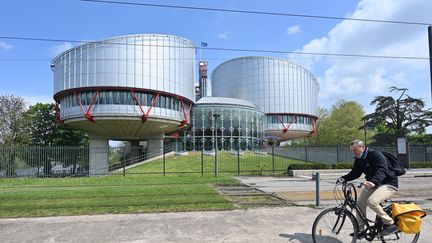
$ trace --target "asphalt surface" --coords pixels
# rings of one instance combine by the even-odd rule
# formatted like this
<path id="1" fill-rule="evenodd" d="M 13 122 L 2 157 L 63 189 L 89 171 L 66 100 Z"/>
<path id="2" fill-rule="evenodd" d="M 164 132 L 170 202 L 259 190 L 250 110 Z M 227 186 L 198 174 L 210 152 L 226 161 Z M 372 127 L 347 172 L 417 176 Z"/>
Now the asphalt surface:
<path id="1" fill-rule="evenodd" d="M 314 205 L 315 182 L 310 179 L 304 178 L 256 177 L 239 177 L 245 184 L 249 184 L 265 192 L 274 193 L 277 197 L 287 193 L 291 195 L 291 200 L 300 206 L 293 206 L 235 210 L 229 211 L 194 212 L 106 215 L 30 218 L 6 219 L 0 219 L 0 242 L 260 242 L 299 242 L 303 243 L 312 242 L 311 235 L 311 230 L 314 219 L 322 209 L 304 205 Z M 400 198 L 414 198 L 424 208 L 430 212 L 432 208 L 432 177 L 420 177 L 422 178 L 401 179 Z M 431 214 L 423 220 L 421 236 L 419 242 L 424 243 L 431 242 L 432 236 L 432 225 Z M 321 191 L 332 190 L 334 183 L 331 179 L 321 182 Z M 332 206 L 336 203 L 331 199 L 324 199 L 322 203 L 323 208 Z M 292 194 L 305 194 L 294 201 Z"/>

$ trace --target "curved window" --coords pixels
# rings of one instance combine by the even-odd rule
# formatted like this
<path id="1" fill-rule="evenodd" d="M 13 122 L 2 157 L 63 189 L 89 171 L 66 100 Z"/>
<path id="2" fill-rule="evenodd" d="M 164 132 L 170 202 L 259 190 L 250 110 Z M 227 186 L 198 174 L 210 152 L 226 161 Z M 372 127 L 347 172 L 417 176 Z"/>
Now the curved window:
<path id="1" fill-rule="evenodd" d="M 258 139 L 264 135 L 264 128 L 263 124 L 264 114 L 256 109 L 230 106 L 210 105 L 195 105 L 193 109 L 193 121 L 194 121 L 192 129 L 199 132 L 192 133 L 189 139 L 194 140 L 193 146 L 195 150 L 205 149 L 206 150 L 213 150 L 215 145 L 215 138 L 217 133 L 219 147 L 220 150 L 236 150 L 240 147 L 241 150 L 250 150 L 254 148 Z M 213 114 L 220 114 L 216 121 Z"/>
<path id="2" fill-rule="evenodd" d="M 86 91 L 78 93 L 68 95 L 62 98 L 62 108 L 69 108 L 78 106 L 82 105 L 83 106 L 90 105 L 95 98 L 93 105 L 138 105 L 137 99 L 142 106 L 151 106 L 151 105 L 158 94 L 153 93 L 141 92 L 135 92 L 135 98 L 130 91 L 114 91 L 110 90 L 108 91 L 100 91 L 96 97 L 96 91 Z M 163 94 L 160 94 L 154 104 L 154 107 L 163 108 L 178 111 L 182 111 L 183 109 L 181 104 L 179 100 L 175 97 Z M 190 103 L 183 101 L 183 106 L 187 113 L 188 112 Z"/>
<path id="3" fill-rule="evenodd" d="M 281 124 L 283 123 L 284 125 L 292 123 L 295 124 L 299 124 L 312 125 L 312 121 L 311 117 L 303 115 L 280 114 L 276 115 L 272 114 L 268 114 L 267 117 L 267 123 L 270 124 Z"/>

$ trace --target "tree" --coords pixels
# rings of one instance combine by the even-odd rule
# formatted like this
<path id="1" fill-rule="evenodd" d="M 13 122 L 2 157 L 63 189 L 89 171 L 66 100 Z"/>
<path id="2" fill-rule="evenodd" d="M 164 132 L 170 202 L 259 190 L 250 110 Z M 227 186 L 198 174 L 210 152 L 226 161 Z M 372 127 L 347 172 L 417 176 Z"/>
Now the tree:
<path id="1" fill-rule="evenodd" d="M 399 97 L 396 99 L 391 96 L 376 96 L 370 105 L 376 105 L 375 112 L 367 115 L 362 118 L 366 121 L 366 125 L 374 127 L 379 127 L 380 129 L 379 133 L 373 137 L 376 145 L 386 145 L 395 144 L 397 137 L 403 137 L 412 134 L 424 134 L 426 127 L 432 124 L 432 110 L 430 109 L 424 110 L 425 104 L 421 99 L 414 98 L 404 93 L 409 90 L 405 88 L 398 88 L 394 86 L 389 88 L 390 92 L 396 92 L 400 93 Z"/>
<path id="2" fill-rule="evenodd" d="M 345 144 L 349 144 L 352 140 L 357 139 L 362 137 L 362 132 L 358 128 L 363 125 L 362 118 L 364 115 L 363 107 L 359 103 L 352 101 L 338 100 L 336 104 L 332 106 L 331 113 L 327 120 L 325 122 L 326 129 L 323 130 L 323 137 L 322 144 L 332 145 Z"/>
<path id="3" fill-rule="evenodd" d="M 38 103 L 35 105 L 31 106 L 25 115 L 30 133 L 30 140 L 32 145 L 43 146 L 53 146 L 57 145 L 68 146 L 88 145 L 88 137 L 84 132 L 72 129 L 57 123 L 56 124 L 55 109 L 55 104 L 46 104 Z M 39 169 L 43 166 L 45 175 L 49 175 L 51 172 L 51 160 L 62 161 L 62 165 L 65 166 L 72 164 L 74 165 L 79 161 L 85 160 L 81 154 L 81 150 L 74 148 L 64 148 L 61 150 L 49 150 L 43 149 L 31 150 L 31 153 L 26 153 L 25 155 L 27 163 L 33 163 L 30 161 L 37 161 Z M 67 149 L 66 153 L 63 151 Z"/>
<path id="4" fill-rule="evenodd" d="M 73 129 L 69 127 L 56 123 L 55 110 L 55 104 L 47 104 L 37 103 L 36 105 L 30 106 L 29 110 L 26 113 L 27 122 L 30 130 L 31 137 L 31 141 L 32 145 L 51 146 L 56 145 L 69 146 L 88 145 L 88 138 L 85 132 Z"/>
<path id="5" fill-rule="evenodd" d="M 357 129 L 363 125 L 362 118 L 365 115 L 362 107 L 359 103 L 352 101 L 339 100 L 333 105 L 331 110 L 320 109 L 320 118 L 317 123 L 317 134 L 313 137 L 305 139 L 305 145 L 330 145 L 349 144 L 349 142 L 355 139 L 362 138 L 362 132 Z"/>
<path id="6" fill-rule="evenodd" d="M 16 97 L 12 95 L 1 95 L 0 98 L 0 145 L 6 146 L 27 144 L 28 140 L 28 135 L 25 122 L 23 115 L 26 110 L 26 106 L 24 100 L 20 97 Z"/>
<path id="7" fill-rule="evenodd" d="M 23 115 L 26 109 L 25 101 L 20 97 L 15 97 L 12 95 L 1 95 L 0 98 L 0 164 L 0 170 L 5 170 L 7 177 L 16 177 L 16 166 L 15 162 L 16 156 L 16 149 L 11 146 L 26 144 L 28 141 L 28 134 L 26 131 L 26 125 L 24 121 Z"/>

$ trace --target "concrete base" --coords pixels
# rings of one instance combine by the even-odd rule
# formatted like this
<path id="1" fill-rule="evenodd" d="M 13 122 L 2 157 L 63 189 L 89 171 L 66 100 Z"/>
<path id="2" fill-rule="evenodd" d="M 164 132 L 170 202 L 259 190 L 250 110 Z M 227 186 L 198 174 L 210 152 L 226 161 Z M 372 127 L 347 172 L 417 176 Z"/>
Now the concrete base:
<path id="1" fill-rule="evenodd" d="M 89 133 L 89 175 L 91 176 L 95 176 L 106 175 L 108 172 L 108 163 L 109 157 L 108 153 L 109 145 L 109 141 L 108 139 L 99 137 L 95 135 L 90 135 Z"/>
<path id="2" fill-rule="evenodd" d="M 159 134 L 155 134 L 148 138 L 148 157 L 152 158 L 153 157 L 158 156 L 163 154 L 163 145 L 164 147 L 163 139 L 164 133 L 157 133 Z"/>

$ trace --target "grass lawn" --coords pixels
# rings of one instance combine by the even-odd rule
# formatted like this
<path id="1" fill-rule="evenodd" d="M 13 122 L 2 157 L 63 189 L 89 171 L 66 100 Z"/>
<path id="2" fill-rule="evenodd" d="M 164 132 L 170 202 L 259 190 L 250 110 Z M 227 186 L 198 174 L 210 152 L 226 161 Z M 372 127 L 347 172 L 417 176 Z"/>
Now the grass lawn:
<path id="1" fill-rule="evenodd" d="M 305 163 L 303 161 L 275 156 L 274 159 L 274 167 L 273 166 L 273 159 L 271 155 L 263 154 L 258 154 L 251 151 L 247 151 L 238 158 L 237 154 L 233 154 L 228 151 L 218 152 L 218 165 L 220 173 L 227 173 L 232 175 L 237 174 L 239 170 L 241 174 L 272 174 L 274 168 L 275 174 L 281 174 L 287 171 L 288 165 L 295 163 Z M 186 156 L 174 156 L 166 157 L 165 168 L 165 173 L 196 173 L 200 174 L 202 170 L 204 174 L 214 174 L 215 168 L 215 156 L 202 156 L 200 151 L 192 151 Z M 163 160 L 155 160 L 127 170 L 126 173 L 134 174 L 145 173 L 162 173 L 164 169 L 164 165 Z"/>
<path id="2" fill-rule="evenodd" d="M 221 196 L 212 186 L 216 184 L 237 185 L 237 181 L 227 176 L 222 175 L 218 177 L 211 176 L 191 175 L 186 176 L 172 175 L 167 176 L 155 175 L 136 176 L 128 175 L 127 177 L 117 176 L 109 176 L 85 178 L 38 178 L 16 179 L 0 179 L 0 217 L 28 217 L 89 214 L 123 213 L 183 211 L 229 210 L 234 208 L 233 204 Z"/>

